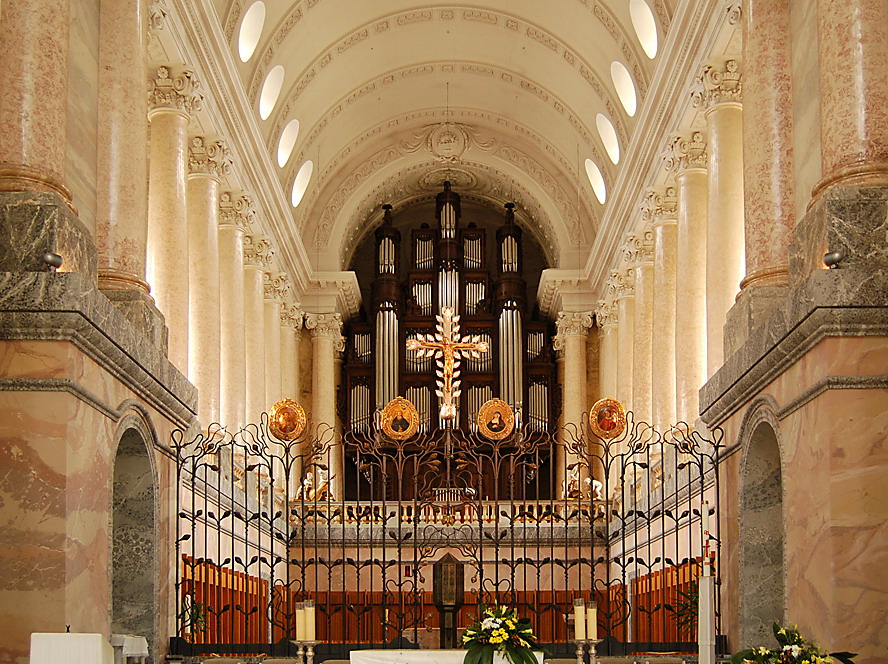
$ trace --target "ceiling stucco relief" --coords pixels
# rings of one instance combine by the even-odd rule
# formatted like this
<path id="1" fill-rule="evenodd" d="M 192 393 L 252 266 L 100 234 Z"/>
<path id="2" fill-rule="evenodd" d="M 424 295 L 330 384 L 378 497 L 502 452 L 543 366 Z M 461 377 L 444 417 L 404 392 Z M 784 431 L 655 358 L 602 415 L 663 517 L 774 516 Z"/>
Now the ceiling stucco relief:
<path id="1" fill-rule="evenodd" d="M 452 63 L 464 73 L 489 77 L 493 76 L 504 83 L 533 94 L 566 120 L 583 141 L 585 150 L 591 150 L 601 164 L 606 167 L 608 162 L 602 159 L 603 149 L 597 131 L 593 132 L 580 121 L 578 114 L 551 93 L 525 80 L 515 73 L 491 67 L 485 68 L 493 72 L 489 74 L 479 72 L 476 63 Z M 295 175 L 295 169 L 305 159 L 314 157 L 316 143 L 331 119 L 342 113 L 343 109 L 379 86 L 387 85 L 385 81 L 390 77 L 394 80 L 407 77 L 429 74 L 449 65 L 440 63 L 431 63 L 425 65 L 410 67 L 385 74 L 378 79 L 348 93 L 332 104 L 328 111 L 310 131 L 308 137 L 298 150 L 296 158 L 291 160 L 291 165 L 285 174 L 284 181 L 289 183 Z"/>
<path id="2" fill-rule="evenodd" d="M 456 8 L 456 15 L 466 21 L 498 25 L 563 55 L 562 60 L 583 77 L 601 99 L 613 121 L 622 141 L 627 140 L 619 104 L 597 73 L 591 63 L 552 34 L 519 18 L 496 12 L 461 8 Z M 290 91 L 277 113 L 272 136 L 279 136 L 283 124 L 289 117 L 295 102 L 305 89 L 332 60 L 360 42 L 388 33 L 391 27 L 410 26 L 435 19 L 434 13 L 430 10 L 395 13 L 361 26 L 322 51 L 306 66 L 290 87 Z M 629 38 L 609 12 L 596 5 L 596 15 L 602 23 L 612 27 L 614 37 L 629 62 L 639 90 L 639 96 L 643 99 L 647 89 L 647 76 L 631 48 Z M 261 63 L 251 77 L 248 93 L 251 103 L 255 103 L 268 66 L 281 40 L 276 36 L 269 41 L 261 58 Z"/>
<path id="3" fill-rule="evenodd" d="M 461 158 L 464 152 L 486 153 L 503 161 L 512 171 L 529 177 L 552 202 L 560 220 L 566 227 L 568 241 L 573 245 L 586 244 L 586 235 L 577 211 L 577 198 L 569 194 L 544 165 L 516 146 L 486 135 L 476 127 L 449 122 L 425 126 L 394 145 L 389 145 L 374 153 L 343 180 L 328 199 L 319 204 L 326 192 L 316 192 L 300 221 L 300 227 L 305 233 L 308 220 L 319 219 L 314 238 L 315 246 L 327 246 L 346 201 L 352 197 L 355 191 L 381 169 L 397 159 L 423 151 L 440 163 L 462 165 Z M 331 163 L 320 179 L 324 182 L 335 182 L 335 167 Z M 583 201 L 584 212 L 589 220 L 593 219 L 591 211 Z M 314 212 L 319 206 L 323 210 L 319 215 Z"/>

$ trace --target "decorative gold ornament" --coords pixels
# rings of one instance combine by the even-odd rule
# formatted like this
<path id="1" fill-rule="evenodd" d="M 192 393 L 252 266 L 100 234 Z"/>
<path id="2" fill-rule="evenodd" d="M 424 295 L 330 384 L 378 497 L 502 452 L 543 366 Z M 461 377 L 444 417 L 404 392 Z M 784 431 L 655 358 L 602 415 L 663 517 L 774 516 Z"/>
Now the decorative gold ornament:
<path id="1" fill-rule="evenodd" d="M 419 415 L 414 405 L 408 400 L 399 396 L 389 402 L 382 411 L 382 430 L 387 437 L 397 440 L 407 440 L 417 433 L 419 426 Z"/>
<path id="2" fill-rule="evenodd" d="M 273 435 L 282 441 L 291 441 L 300 437 L 306 428 L 306 415 L 304 409 L 296 402 L 287 398 L 276 403 L 272 408 L 269 420 L 269 427 Z"/>
<path id="3" fill-rule="evenodd" d="M 441 400 L 439 418 L 443 421 L 456 419 L 456 400 L 461 395 L 460 382 L 460 360 L 462 356 L 474 358 L 479 358 L 481 353 L 489 352 L 489 343 L 480 340 L 480 335 L 460 336 L 459 315 L 454 315 L 452 306 L 445 306 L 437 317 L 437 331 L 436 335 L 428 334 L 423 338 L 409 339 L 407 343 L 407 350 L 416 351 L 416 358 L 435 357 L 438 361 L 436 394 Z"/>
<path id="4" fill-rule="evenodd" d="M 622 434 L 626 427 L 626 421 L 625 410 L 621 403 L 615 399 L 609 398 L 604 398 L 597 401 L 592 408 L 590 414 L 590 427 L 593 433 L 601 438 L 608 439 L 614 438 Z"/>
<path id="5" fill-rule="evenodd" d="M 476 419 L 478 430 L 483 436 L 491 440 L 501 440 L 513 433 L 515 421 L 513 411 L 509 405 L 501 399 L 494 398 L 485 402 L 479 410 Z"/>

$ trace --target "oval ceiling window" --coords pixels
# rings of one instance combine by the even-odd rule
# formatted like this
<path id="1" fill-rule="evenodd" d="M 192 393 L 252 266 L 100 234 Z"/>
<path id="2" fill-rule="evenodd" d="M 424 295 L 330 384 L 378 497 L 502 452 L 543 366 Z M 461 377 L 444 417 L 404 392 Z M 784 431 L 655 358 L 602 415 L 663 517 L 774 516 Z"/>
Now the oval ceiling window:
<path id="1" fill-rule="evenodd" d="M 247 62 L 253 55 L 258 45 L 264 25 L 266 12 L 265 4 L 261 1 L 257 1 L 252 4 L 246 12 L 240 27 L 238 42 L 238 48 L 239 56 L 242 62 Z"/>
<path id="2" fill-rule="evenodd" d="M 635 115 L 637 102 L 635 86 L 632 78 L 629 72 L 623 64 L 615 60 L 611 65 L 611 75 L 618 96 L 625 110 L 630 117 Z"/>
<path id="3" fill-rule="evenodd" d="M 613 164 L 618 164 L 620 157 L 620 151 L 619 144 L 616 132 L 612 124 L 608 118 L 599 112 L 596 117 L 596 125 L 600 136 L 609 157 Z"/>
<path id="4" fill-rule="evenodd" d="M 652 59 L 656 56 L 658 48 L 658 42 L 656 22 L 653 13 L 645 0 L 630 0 L 630 15 L 633 26 L 640 43 L 647 56 Z"/>
<path id="5" fill-rule="evenodd" d="M 277 156 L 278 163 L 280 167 L 285 166 L 291 155 L 297 139 L 300 125 L 298 119 L 293 119 L 287 124 L 282 133 L 279 142 Z"/>
<path id="6" fill-rule="evenodd" d="M 291 203 L 294 208 L 298 206 L 304 195 L 312 175 L 313 169 L 313 162 L 310 159 L 302 164 L 294 180 L 291 197 Z"/>
<path id="7" fill-rule="evenodd" d="M 586 173 L 598 201 L 603 205 L 606 201 L 606 185 L 602 174 L 598 166 L 591 158 L 586 158 L 585 163 Z"/>
<path id="8" fill-rule="evenodd" d="M 261 119 L 265 120 L 269 117 L 277 102 L 282 86 L 285 72 L 283 66 L 277 65 L 268 73 L 262 87 L 259 103 L 259 112 Z"/>

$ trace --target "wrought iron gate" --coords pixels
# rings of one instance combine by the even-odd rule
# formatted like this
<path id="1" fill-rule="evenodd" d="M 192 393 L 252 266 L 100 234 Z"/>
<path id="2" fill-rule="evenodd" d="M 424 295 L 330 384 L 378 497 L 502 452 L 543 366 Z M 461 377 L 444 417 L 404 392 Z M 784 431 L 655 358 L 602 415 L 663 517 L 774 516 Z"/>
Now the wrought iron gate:
<path id="1" fill-rule="evenodd" d="M 699 519 L 702 499 L 717 513 L 721 431 L 706 438 L 682 423 L 662 433 L 628 415 L 625 432 L 610 441 L 591 434 L 587 421 L 549 433 L 525 426 L 500 442 L 472 433 L 444 428 L 403 441 L 387 439 L 378 427 L 341 436 L 325 424 L 309 427 L 304 438 L 286 443 L 270 434 L 267 416 L 232 435 L 217 425 L 187 441 L 180 431 L 173 439 L 177 463 L 177 635 L 171 642 L 172 654 L 248 653 L 293 654 L 296 603 L 309 599 L 316 603 L 318 658 L 346 658 L 351 648 L 437 647 L 438 614 L 432 603 L 431 565 L 448 552 L 465 564 L 467 586 L 457 625 L 468 625 L 483 604 L 508 604 L 531 619 L 542 643 L 555 654 L 572 655 L 572 603 L 577 597 L 598 602 L 600 654 L 696 649 L 695 625 L 687 622 L 695 603 L 695 581 L 705 563 L 712 566 L 719 585 L 719 543 L 717 529 L 711 540 L 712 557 L 704 563 Z M 334 455 L 344 454 L 343 482 L 328 476 Z"/>

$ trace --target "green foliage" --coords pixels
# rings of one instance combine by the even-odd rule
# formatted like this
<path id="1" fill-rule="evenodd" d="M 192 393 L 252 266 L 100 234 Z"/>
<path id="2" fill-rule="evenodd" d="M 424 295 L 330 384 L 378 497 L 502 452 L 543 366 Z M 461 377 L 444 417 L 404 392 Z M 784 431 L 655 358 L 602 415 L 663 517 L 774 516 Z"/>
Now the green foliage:
<path id="1" fill-rule="evenodd" d="M 773 632 L 779 645 L 777 649 L 771 650 L 764 646 L 760 646 L 746 649 L 735 654 L 732 658 L 732 664 L 833 664 L 834 660 L 846 664 L 854 664 L 852 660 L 856 657 L 855 653 L 845 652 L 823 653 L 818 646 L 804 639 L 796 626 L 788 626 L 782 627 L 777 623 L 773 623 Z"/>
<path id="2" fill-rule="evenodd" d="M 699 584 L 695 581 L 690 584 L 687 592 L 678 590 L 680 598 L 676 605 L 675 612 L 675 618 L 681 634 L 688 636 L 693 636 L 697 624 L 699 609 Z"/>
<path id="3" fill-rule="evenodd" d="M 494 652 L 502 652 L 507 660 L 513 664 L 536 664 L 537 660 L 533 654 L 534 650 L 543 650 L 539 645 L 535 636 L 529 618 L 518 618 L 515 611 L 507 607 L 495 606 L 496 607 L 483 609 L 481 620 L 465 629 L 462 635 L 462 646 L 467 649 L 464 664 L 493 664 Z"/>
<path id="4" fill-rule="evenodd" d="M 188 631 L 192 633 L 198 633 L 205 632 L 208 628 L 206 620 L 207 613 L 205 605 L 195 600 L 193 595 L 187 595 L 183 597 L 182 609 L 178 617 L 184 631 Z"/>

